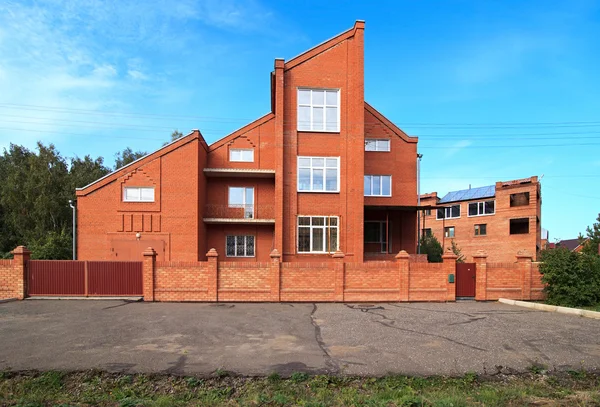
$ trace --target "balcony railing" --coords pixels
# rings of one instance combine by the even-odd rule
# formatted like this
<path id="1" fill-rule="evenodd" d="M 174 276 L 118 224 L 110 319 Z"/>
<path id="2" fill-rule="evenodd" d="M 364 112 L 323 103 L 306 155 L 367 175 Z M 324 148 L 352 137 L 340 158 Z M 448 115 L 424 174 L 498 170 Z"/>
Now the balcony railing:
<path id="1" fill-rule="evenodd" d="M 254 204 L 238 205 L 216 204 L 206 204 L 204 216 L 205 221 L 209 220 L 214 222 L 221 219 L 224 222 L 238 221 L 252 223 L 250 222 L 270 221 L 274 220 L 275 216 L 274 204 Z"/>

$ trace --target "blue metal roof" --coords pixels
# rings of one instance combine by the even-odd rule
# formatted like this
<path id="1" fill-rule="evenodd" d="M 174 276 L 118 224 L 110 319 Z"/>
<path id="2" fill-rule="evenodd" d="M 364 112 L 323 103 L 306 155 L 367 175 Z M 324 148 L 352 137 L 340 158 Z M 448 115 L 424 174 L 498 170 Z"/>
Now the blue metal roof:
<path id="1" fill-rule="evenodd" d="M 468 200 L 495 197 L 495 185 L 487 186 L 462 190 L 450 192 L 445 195 L 438 203 L 445 203 Z"/>

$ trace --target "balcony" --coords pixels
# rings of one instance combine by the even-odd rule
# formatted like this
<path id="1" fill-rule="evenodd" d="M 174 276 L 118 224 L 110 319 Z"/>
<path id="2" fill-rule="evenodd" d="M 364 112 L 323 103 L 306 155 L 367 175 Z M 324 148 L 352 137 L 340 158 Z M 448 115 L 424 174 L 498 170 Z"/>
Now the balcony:
<path id="1" fill-rule="evenodd" d="M 233 176 L 237 178 L 275 178 L 275 170 L 266 169 L 248 168 L 205 168 L 203 171 L 206 177 L 231 177 Z"/>
<path id="2" fill-rule="evenodd" d="M 211 204 L 205 205 L 204 222 L 208 224 L 275 224 L 274 205 L 270 204 L 256 205 L 257 204 L 243 205 Z"/>

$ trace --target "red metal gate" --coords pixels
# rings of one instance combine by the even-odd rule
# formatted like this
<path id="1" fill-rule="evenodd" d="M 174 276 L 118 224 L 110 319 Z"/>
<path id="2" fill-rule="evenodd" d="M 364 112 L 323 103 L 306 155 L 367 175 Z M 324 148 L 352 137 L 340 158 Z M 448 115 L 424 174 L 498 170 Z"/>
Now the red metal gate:
<path id="1" fill-rule="evenodd" d="M 456 297 L 475 297 L 476 289 L 476 263 L 456 263 Z"/>
<path id="2" fill-rule="evenodd" d="M 74 261 L 44 260 L 30 260 L 27 265 L 28 273 L 28 295 L 33 296 L 143 296 L 142 267 L 142 262 L 130 261 Z"/>

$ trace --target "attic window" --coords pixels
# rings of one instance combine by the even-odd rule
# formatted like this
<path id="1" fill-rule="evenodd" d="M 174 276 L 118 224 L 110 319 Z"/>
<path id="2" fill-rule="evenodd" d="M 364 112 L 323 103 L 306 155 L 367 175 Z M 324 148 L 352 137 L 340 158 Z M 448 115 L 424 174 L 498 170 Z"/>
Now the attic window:
<path id="1" fill-rule="evenodd" d="M 155 192 L 153 187 L 125 187 L 123 190 L 123 202 L 154 202 L 154 192 Z"/>
<path id="2" fill-rule="evenodd" d="M 526 206 L 530 204 L 529 203 L 530 196 L 529 192 L 522 192 L 520 193 L 510 194 L 510 207 Z"/>
<path id="3" fill-rule="evenodd" d="M 338 132 L 339 132 L 340 110 L 340 93 L 338 89 L 329 90 L 319 89 L 303 89 L 299 88 L 297 94 L 298 102 L 297 127 L 298 131 Z"/>
<path id="4" fill-rule="evenodd" d="M 253 162 L 254 160 L 254 150 L 252 149 L 230 149 L 230 161 L 233 162 Z"/>

